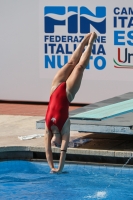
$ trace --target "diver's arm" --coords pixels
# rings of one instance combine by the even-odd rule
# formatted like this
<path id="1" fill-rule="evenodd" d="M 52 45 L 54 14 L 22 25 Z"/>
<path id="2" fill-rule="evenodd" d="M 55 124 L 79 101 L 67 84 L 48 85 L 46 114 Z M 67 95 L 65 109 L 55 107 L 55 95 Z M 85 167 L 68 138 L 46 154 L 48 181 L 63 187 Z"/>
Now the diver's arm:
<path id="1" fill-rule="evenodd" d="M 70 133 L 66 133 L 68 134 L 64 134 L 62 137 L 62 141 L 61 150 L 59 164 L 58 168 L 53 168 L 51 171 L 54 173 L 61 173 L 63 169 L 65 163 L 66 153 L 69 141 Z"/>
<path id="2" fill-rule="evenodd" d="M 45 146 L 46 158 L 49 165 L 52 171 L 53 167 L 54 169 L 53 159 L 51 146 L 51 142 L 52 134 L 50 133 L 45 133 L 45 138 L 44 136 L 45 142 Z"/>
<path id="3" fill-rule="evenodd" d="M 59 164 L 57 172 L 62 172 L 65 162 L 66 154 L 67 149 L 69 141 L 70 133 L 65 133 L 67 134 L 63 134 L 62 137 L 61 151 L 60 156 Z"/>

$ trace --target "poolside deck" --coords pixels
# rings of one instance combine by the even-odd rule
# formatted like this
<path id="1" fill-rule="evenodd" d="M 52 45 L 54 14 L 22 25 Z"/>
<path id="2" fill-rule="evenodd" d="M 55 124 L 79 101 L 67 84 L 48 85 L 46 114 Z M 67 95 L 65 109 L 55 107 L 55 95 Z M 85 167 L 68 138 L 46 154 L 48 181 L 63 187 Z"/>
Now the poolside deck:
<path id="1" fill-rule="evenodd" d="M 43 137 L 35 139 L 27 140 L 21 140 L 17 138 L 20 136 L 24 136 L 36 134 L 44 134 L 44 129 L 36 129 L 36 121 L 42 120 L 46 113 L 47 105 L 26 104 L 16 103 L 10 103 L 0 102 L 0 159 L 45 159 L 44 146 L 44 139 Z M 77 148 L 68 148 L 67 156 L 67 160 L 71 161 L 75 160 L 80 161 L 91 162 L 112 163 L 121 164 L 125 163 L 128 158 L 132 155 L 133 151 L 133 135 L 108 134 L 88 133 L 81 133 L 77 131 L 71 131 L 71 140 L 75 138 L 89 138 L 90 140 L 89 142 Z M 60 150 L 57 148 L 53 147 L 54 157 L 56 159 L 58 159 Z M 70 106 L 70 110 L 74 110 L 83 106 Z M 131 159 L 129 164 L 133 164 L 133 159 Z"/>

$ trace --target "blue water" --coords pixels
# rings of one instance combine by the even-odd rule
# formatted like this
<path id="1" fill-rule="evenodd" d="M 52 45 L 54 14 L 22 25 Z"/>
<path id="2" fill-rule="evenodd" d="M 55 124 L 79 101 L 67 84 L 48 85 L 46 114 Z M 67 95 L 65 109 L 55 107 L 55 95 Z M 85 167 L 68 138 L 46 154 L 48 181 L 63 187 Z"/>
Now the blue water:
<path id="1" fill-rule="evenodd" d="M 47 163 L 41 162 L 15 161 L 4 161 L 0 163 L 0 199 L 3 200 L 17 199 L 40 200 L 79 200 L 96 199 L 119 200 L 133 200 L 133 168 L 127 168 L 107 167 L 84 165 L 72 165 L 66 164 L 64 169 L 64 173 L 60 174 L 51 174 Z"/>

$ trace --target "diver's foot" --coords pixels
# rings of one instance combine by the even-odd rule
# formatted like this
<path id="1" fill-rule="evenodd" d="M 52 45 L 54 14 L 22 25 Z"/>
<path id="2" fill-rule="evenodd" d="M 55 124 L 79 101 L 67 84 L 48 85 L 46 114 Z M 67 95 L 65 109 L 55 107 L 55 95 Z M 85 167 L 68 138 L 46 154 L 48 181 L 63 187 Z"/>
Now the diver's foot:
<path id="1" fill-rule="evenodd" d="M 84 44 L 84 46 L 88 45 L 88 41 L 90 38 L 92 33 L 89 33 L 85 35 L 82 41 Z"/>
<path id="2" fill-rule="evenodd" d="M 97 34 L 94 32 L 92 32 L 88 42 L 88 44 L 93 44 L 93 43 L 96 39 L 97 38 Z"/>

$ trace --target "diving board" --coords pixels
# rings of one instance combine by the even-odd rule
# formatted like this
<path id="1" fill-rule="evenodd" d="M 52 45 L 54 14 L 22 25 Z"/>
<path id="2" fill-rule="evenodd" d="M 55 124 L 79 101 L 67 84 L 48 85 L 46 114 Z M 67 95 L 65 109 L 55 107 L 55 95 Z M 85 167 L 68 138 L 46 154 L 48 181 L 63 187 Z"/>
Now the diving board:
<path id="1" fill-rule="evenodd" d="M 92 104 L 79 108 L 69 112 L 70 122 L 71 120 L 71 125 L 70 129 L 73 131 L 87 132 L 98 133 L 105 133 L 126 134 L 133 134 L 133 107 L 132 103 L 133 99 L 133 92 L 131 92 L 125 94 L 108 99 Z M 36 124 L 36 128 L 39 129 L 44 129 L 45 122 L 44 118 L 43 120 L 37 121 Z M 89 118 L 88 119 L 88 113 L 94 114 L 93 115 L 93 119 L 91 114 L 91 118 Z M 85 119 L 84 117 L 85 115 L 83 113 L 87 114 Z M 100 110 L 101 112 L 98 111 Z"/>
<path id="2" fill-rule="evenodd" d="M 93 110 L 84 112 L 71 116 L 71 119 L 81 119 L 98 120 L 102 120 L 108 118 L 117 116 L 123 114 L 131 112 L 133 112 L 133 99 L 129 99 L 131 100 L 126 100 L 122 102 L 117 103 L 109 105 L 94 109 Z"/>

